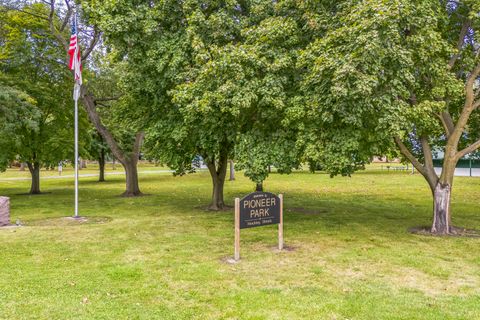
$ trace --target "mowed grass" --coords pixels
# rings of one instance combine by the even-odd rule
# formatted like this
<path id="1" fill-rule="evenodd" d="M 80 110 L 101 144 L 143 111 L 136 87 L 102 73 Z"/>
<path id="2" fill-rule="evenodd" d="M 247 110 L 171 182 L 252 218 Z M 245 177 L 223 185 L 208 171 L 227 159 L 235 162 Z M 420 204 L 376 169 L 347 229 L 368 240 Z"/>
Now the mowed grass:
<path id="1" fill-rule="evenodd" d="M 285 238 L 287 250 L 277 253 L 277 226 L 270 226 L 241 230 L 241 263 L 230 265 L 225 260 L 233 255 L 233 209 L 222 212 L 209 212 L 204 210 L 210 199 L 211 181 L 207 172 L 180 177 L 163 174 L 140 175 L 142 191 L 149 195 L 141 198 L 122 198 L 118 196 L 124 189 L 124 177 L 107 175 L 108 183 L 97 183 L 94 178 L 81 179 L 80 214 L 89 217 L 109 217 L 112 221 L 96 224 L 73 225 L 38 223 L 40 219 L 65 217 L 73 213 L 73 179 L 43 179 L 41 188 L 49 194 L 34 196 L 17 195 L 28 191 L 29 181 L 0 181 L 0 194 L 12 197 L 12 221 L 20 220 L 31 226 L 0 229 L 0 318 L 13 319 L 480 319 L 480 238 L 444 238 L 413 235 L 406 230 L 411 227 L 431 224 L 431 198 L 427 185 L 420 176 L 402 172 L 368 170 L 349 177 L 329 178 L 327 174 L 299 172 L 286 176 L 273 173 L 265 183 L 266 191 L 285 194 Z M 480 229 L 480 178 L 456 178 L 453 194 L 453 219 L 455 225 Z M 225 197 L 231 206 L 235 197 L 242 197 L 253 189 L 253 184 L 237 172 L 237 181 L 226 182 Z"/>
<path id="2" fill-rule="evenodd" d="M 5 180 L 24 179 L 29 179 L 31 175 L 27 166 L 22 172 L 19 167 L 8 168 L 5 172 L 0 173 L 0 182 Z M 58 171 L 58 167 L 54 167 L 52 170 L 43 168 L 40 172 L 40 177 L 59 178 L 62 176 L 74 176 L 74 168 L 69 164 L 63 166 L 61 176 Z M 143 161 L 138 170 L 148 173 L 153 173 L 156 171 L 171 171 L 168 167 L 159 166 Z M 114 175 L 123 174 L 123 169 L 120 163 L 113 164 L 109 163 L 105 167 L 105 171 L 106 175 Z M 79 170 L 79 175 L 85 175 L 98 174 L 98 164 L 94 163 L 89 163 L 87 167 Z"/>

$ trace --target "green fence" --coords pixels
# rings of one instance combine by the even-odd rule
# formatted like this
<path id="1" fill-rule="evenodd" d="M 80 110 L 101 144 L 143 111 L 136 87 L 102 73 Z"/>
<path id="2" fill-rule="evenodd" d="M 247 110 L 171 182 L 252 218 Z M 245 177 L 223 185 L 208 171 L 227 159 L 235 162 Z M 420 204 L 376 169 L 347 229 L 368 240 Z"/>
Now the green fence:
<path id="1" fill-rule="evenodd" d="M 468 159 L 462 159 L 458 161 L 456 168 L 480 168 L 480 160 L 474 159 L 470 160 Z M 434 167 L 442 167 L 443 163 L 443 159 L 433 159 Z"/>

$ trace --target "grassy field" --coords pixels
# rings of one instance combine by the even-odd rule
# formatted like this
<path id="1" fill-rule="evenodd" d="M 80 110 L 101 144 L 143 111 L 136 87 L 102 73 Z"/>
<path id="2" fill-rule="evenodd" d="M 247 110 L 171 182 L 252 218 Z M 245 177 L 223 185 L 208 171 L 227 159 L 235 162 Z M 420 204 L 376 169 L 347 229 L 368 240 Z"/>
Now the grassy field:
<path id="1" fill-rule="evenodd" d="M 29 178 L 31 177 L 30 173 L 27 166 L 24 171 L 20 171 L 19 168 L 11 168 L 6 170 L 6 172 L 0 173 L 0 181 L 5 180 Z M 65 165 L 62 169 L 62 174 L 60 176 L 56 167 L 52 170 L 41 169 L 41 177 L 51 177 L 58 178 L 64 176 L 74 176 L 74 168 L 69 165 Z M 168 171 L 171 170 L 167 167 L 159 166 L 146 162 L 142 162 L 139 170 L 148 173 L 152 173 L 156 171 Z M 122 166 L 118 163 L 114 164 L 110 163 L 105 166 L 105 173 L 108 175 L 114 174 L 115 175 L 124 173 Z M 94 174 L 98 174 L 98 164 L 88 164 L 86 168 L 79 170 L 79 174 L 82 175 L 88 174 L 89 175 Z"/>
<path id="2" fill-rule="evenodd" d="M 233 253 L 233 210 L 218 213 L 205 211 L 211 188 L 209 175 L 205 172 L 182 177 L 173 177 L 168 174 L 140 174 L 141 188 L 148 196 L 133 199 L 118 197 L 124 186 L 124 178 L 118 175 L 107 176 L 108 183 L 97 183 L 94 177 L 81 179 L 80 208 L 82 214 L 99 223 L 72 225 L 59 218 L 73 214 L 73 179 L 43 179 L 42 190 L 50 193 L 37 196 L 18 195 L 29 190 L 29 181 L 4 180 L 19 175 L 13 171 L 0 175 L 0 195 L 11 196 L 13 221 L 22 220 L 26 227 L 0 229 L 0 319 L 480 319 L 480 238 L 439 238 L 409 234 L 407 228 L 431 224 L 431 200 L 428 188 L 421 177 L 404 172 L 390 172 L 371 169 L 348 178 L 300 172 L 287 176 L 272 174 L 265 184 L 266 191 L 285 194 L 285 239 L 288 251 L 276 252 L 276 227 L 272 226 L 242 230 L 242 261 L 234 266 L 225 262 Z M 453 217 L 455 225 L 480 229 L 479 198 L 480 178 L 456 178 L 453 194 Z M 253 184 L 237 173 L 237 181 L 226 183 L 226 198 L 230 203 L 253 190 Z"/>

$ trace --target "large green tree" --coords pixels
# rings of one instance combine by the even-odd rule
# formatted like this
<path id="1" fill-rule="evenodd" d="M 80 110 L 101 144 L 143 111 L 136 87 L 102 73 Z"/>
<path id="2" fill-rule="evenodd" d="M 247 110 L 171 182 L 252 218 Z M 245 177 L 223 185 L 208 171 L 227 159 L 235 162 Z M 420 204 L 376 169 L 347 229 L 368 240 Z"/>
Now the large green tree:
<path id="1" fill-rule="evenodd" d="M 70 29 L 71 21 L 76 13 L 78 20 L 78 31 L 84 69 L 83 76 L 83 83 L 81 93 L 81 101 L 91 122 L 107 144 L 112 153 L 119 161 L 125 169 L 126 181 L 126 188 L 123 196 L 131 197 L 141 195 L 138 178 L 137 165 L 144 134 L 140 128 L 133 127 L 131 122 L 118 122 L 118 116 L 124 119 L 117 107 L 120 96 L 126 96 L 125 92 L 119 91 L 114 75 L 117 65 L 109 65 L 104 68 L 109 49 L 102 44 L 102 32 L 89 13 L 88 6 L 83 11 L 79 1 L 69 0 L 61 1 L 51 0 L 45 1 L 7 0 L 4 7 L 6 10 L 20 12 L 32 19 L 40 20 L 48 25 L 47 33 L 56 40 L 55 44 L 58 49 L 63 51 L 63 59 L 56 59 L 57 63 L 67 70 Z M 121 104 L 125 106 L 125 101 L 129 101 L 128 97 L 124 97 Z M 35 7 L 43 10 L 31 10 Z M 83 129 L 81 132 L 86 133 Z"/>
<path id="2" fill-rule="evenodd" d="M 66 158 L 71 158 L 73 142 L 73 119 L 71 91 L 72 87 L 71 78 L 67 68 L 58 61 L 64 61 L 64 53 L 56 44 L 56 40 L 49 32 L 49 24 L 39 16 L 48 12 L 46 6 L 39 4 L 34 4 L 24 7 L 37 16 L 14 10 L 2 10 L 2 21 L 0 33 L 4 44 L 0 49 L 0 69 L 3 73 L 4 82 L 8 85 L 24 92 L 36 102 L 31 105 L 37 115 L 35 126 L 21 126 L 12 132 L 14 136 L 13 152 L 18 156 L 20 161 L 26 162 L 30 171 L 32 179 L 30 194 L 40 194 L 40 168 L 44 165 L 50 165 Z"/>
<path id="3" fill-rule="evenodd" d="M 303 97 L 304 107 L 301 116 L 314 120 L 309 125 L 308 135 L 321 143 L 311 143 L 314 153 L 320 151 L 323 163 L 333 172 L 342 172 L 341 168 L 348 164 L 353 169 L 367 159 L 370 154 L 381 153 L 395 143 L 403 156 L 411 162 L 427 181 L 433 196 L 433 221 L 431 231 L 436 234 L 447 234 L 455 232 L 451 222 L 450 200 L 455 167 L 458 160 L 480 146 L 480 141 L 471 140 L 478 134 L 472 131 L 478 117 L 474 115 L 480 105 L 478 79 L 480 72 L 479 19 L 480 5 L 479 1 L 415 1 L 395 0 L 385 1 L 376 0 L 372 1 L 345 1 L 332 18 L 330 24 L 330 29 L 325 36 L 314 41 L 304 53 L 300 65 L 306 71 L 303 78 Z M 444 151 L 444 160 L 441 174 L 437 175 L 434 170 L 432 158 L 432 148 Z"/>
<path id="4" fill-rule="evenodd" d="M 91 1 L 89 11 L 104 31 L 108 42 L 115 50 L 118 61 L 125 61 L 124 85 L 140 104 L 138 108 L 130 110 L 134 117 L 147 124 L 147 145 L 150 156 L 160 159 L 181 174 L 192 170 L 192 161 L 198 154 L 203 157 L 211 174 L 213 187 L 211 209 L 217 210 L 224 207 L 223 189 L 228 159 L 234 157 L 240 159 L 248 170 L 248 174 L 254 181 L 261 182 L 266 177 L 265 170 L 268 164 L 293 163 L 290 157 L 282 157 L 281 148 L 295 149 L 294 135 L 287 134 L 290 129 L 286 123 L 282 122 L 295 86 L 295 62 L 296 50 L 306 43 L 307 36 L 302 35 L 303 14 L 294 11 L 298 6 L 296 1 L 286 1 L 279 3 L 268 1 L 167 1 L 99 3 Z M 235 146 L 240 142 L 237 152 L 258 153 L 258 157 L 235 155 Z M 266 148 L 258 149 L 255 145 L 270 140 L 270 145 Z M 261 157 L 266 160 L 256 164 Z"/>

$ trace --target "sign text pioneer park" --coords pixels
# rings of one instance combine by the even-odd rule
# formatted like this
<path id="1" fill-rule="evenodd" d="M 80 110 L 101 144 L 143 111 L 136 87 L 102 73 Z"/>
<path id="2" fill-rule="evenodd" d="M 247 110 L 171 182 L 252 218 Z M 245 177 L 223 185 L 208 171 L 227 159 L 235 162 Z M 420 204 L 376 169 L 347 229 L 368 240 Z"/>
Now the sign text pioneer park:
<path id="1" fill-rule="evenodd" d="M 240 229 L 273 224 L 278 224 L 280 221 L 280 198 L 271 193 L 263 192 L 254 192 L 240 200 Z"/>
<path id="2" fill-rule="evenodd" d="M 278 249 L 283 250 L 283 195 L 277 196 L 271 193 L 265 192 L 254 192 L 241 199 L 236 197 L 235 202 L 235 245 L 234 258 L 237 262 L 240 258 L 240 229 L 241 229 L 274 224 L 278 224 Z"/>

